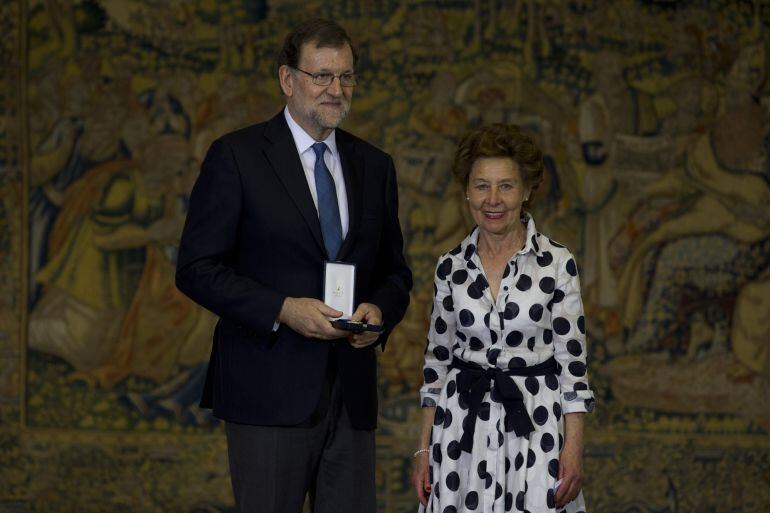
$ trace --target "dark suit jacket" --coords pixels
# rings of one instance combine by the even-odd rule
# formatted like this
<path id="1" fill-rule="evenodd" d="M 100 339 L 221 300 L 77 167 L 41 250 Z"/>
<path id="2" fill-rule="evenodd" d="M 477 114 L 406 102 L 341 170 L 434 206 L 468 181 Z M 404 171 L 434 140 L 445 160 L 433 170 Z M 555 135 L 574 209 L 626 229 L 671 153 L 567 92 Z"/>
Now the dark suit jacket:
<path id="1" fill-rule="evenodd" d="M 283 324 L 276 332 L 272 330 L 285 297 L 311 297 L 321 299 L 325 256 L 319 220 L 293 139 L 282 111 L 271 120 L 227 134 L 211 145 L 191 194 L 188 214 L 180 243 L 176 281 L 178 288 L 192 299 L 219 316 L 201 406 L 213 408 L 216 417 L 232 422 L 259 425 L 294 425 L 306 420 L 318 404 L 330 354 L 334 355 L 345 404 L 354 428 L 373 429 L 376 425 L 377 408 L 376 345 L 357 350 L 344 340 L 330 342 L 306 338 Z M 396 173 L 390 156 L 359 138 L 337 128 L 336 139 L 348 196 L 349 228 L 337 260 L 356 264 L 356 301 L 376 304 L 383 312 L 385 331 L 378 342 L 383 348 L 389 332 L 404 316 L 413 279 L 403 256 L 403 241 L 398 218 Z"/>

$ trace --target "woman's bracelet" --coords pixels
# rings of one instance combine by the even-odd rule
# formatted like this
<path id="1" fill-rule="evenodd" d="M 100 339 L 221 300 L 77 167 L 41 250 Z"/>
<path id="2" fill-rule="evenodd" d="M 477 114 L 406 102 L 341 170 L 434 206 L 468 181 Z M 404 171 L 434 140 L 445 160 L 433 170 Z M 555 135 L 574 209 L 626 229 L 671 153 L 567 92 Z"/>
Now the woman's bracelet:
<path id="1" fill-rule="evenodd" d="M 415 458 L 422 453 L 426 452 L 430 452 L 428 448 L 422 448 L 413 453 L 413 458 Z"/>

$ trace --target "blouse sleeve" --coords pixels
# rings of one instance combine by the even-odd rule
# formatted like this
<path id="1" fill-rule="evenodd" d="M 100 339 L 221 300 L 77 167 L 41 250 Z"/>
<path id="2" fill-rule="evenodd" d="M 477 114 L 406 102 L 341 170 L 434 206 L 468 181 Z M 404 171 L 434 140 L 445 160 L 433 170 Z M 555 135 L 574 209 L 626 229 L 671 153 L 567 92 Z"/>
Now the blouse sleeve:
<path id="1" fill-rule="evenodd" d="M 563 413 L 582 412 L 592 412 L 594 407 L 594 395 L 588 385 L 586 362 L 586 338 L 585 321 L 580 290 L 580 286 L 576 263 L 572 255 L 567 253 L 566 257 L 559 262 L 552 311 L 552 327 L 554 343 L 554 355 L 558 364 L 562 409 Z"/>
<path id="2" fill-rule="evenodd" d="M 450 280 L 452 269 L 452 259 L 447 257 L 440 257 L 434 278 L 434 296 L 423 368 L 424 383 L 420 390 L 422 407 L 436 407 L 452 358 L 452 343 L 455 335 L 456 325 Z"/>

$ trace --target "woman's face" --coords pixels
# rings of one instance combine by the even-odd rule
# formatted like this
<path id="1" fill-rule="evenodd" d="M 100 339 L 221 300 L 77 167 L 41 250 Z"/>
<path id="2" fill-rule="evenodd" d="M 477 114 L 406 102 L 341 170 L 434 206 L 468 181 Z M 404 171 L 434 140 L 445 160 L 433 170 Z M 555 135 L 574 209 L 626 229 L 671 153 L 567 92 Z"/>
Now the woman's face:
<path id="1" fill-rule="evenodd" d="M 482 158 L 475 161 L 472 166 L 466 192 L 472 217 L 481 230 L 488 233 L 499 235 L 510 233 L 519 221 L 522 205 L 529 197 L 530 191 L 524 184 L 517 164 L 509 158 Z"/>

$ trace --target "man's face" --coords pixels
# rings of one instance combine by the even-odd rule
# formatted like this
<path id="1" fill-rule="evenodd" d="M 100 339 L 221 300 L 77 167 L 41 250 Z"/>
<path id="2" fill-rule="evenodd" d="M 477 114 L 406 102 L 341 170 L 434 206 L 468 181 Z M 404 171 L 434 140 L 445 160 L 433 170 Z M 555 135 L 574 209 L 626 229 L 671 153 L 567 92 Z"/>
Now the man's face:
<path id="1" fill-rule="evenodd" d="M 287 66 L 282 66 L 279 72 L 282 89 L 287 98 L 287 105 L 294 120 L 316 140 L 322 140 L 343 121 L 349 111 L 353 88 L 341 86 L 339 79 L 335 77 L 329 86 L 320 86 L 313 83 L 311 76 Z M 301 47 L 298 68 L 312 74 L 323 72 L 337 75 L 353 72 L 353 54 L 348 44 L 338 48 L 317 48 L 315 42 L 310 41 Z"/>

